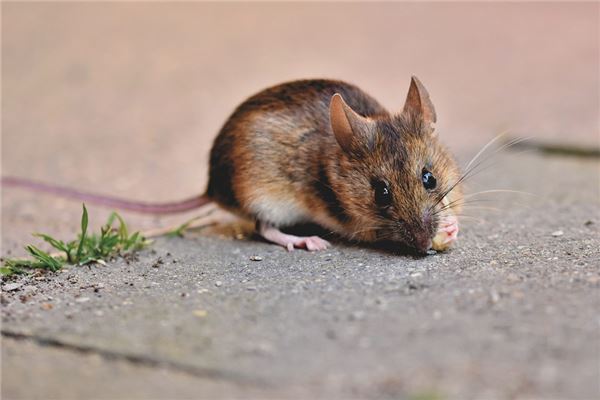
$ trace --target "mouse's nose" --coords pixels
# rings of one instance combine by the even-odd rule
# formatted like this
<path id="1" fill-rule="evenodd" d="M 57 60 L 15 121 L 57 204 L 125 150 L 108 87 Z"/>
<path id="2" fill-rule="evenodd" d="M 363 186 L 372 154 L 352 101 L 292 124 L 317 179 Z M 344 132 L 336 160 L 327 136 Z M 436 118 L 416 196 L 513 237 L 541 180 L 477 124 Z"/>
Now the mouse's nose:
<path id="1" fill-rule="evenodd" d="M 432 222 L 432 217 L 430 213 L 424 212 L 422 219 L 422 226 L 420 223 L 418 228 L 414 229 L 413 234 L 413 247 L 420 253 L 425 254 L 432 246 L 432 236 L 428 228 Z"/>
<path id="2" fill-rule="evenodd" d="M 420 253 L 425 254 L 432 246 L 432 239 L 430 233 L 425 230 L 419 230 L 413 233 L 413 247 Z"/>

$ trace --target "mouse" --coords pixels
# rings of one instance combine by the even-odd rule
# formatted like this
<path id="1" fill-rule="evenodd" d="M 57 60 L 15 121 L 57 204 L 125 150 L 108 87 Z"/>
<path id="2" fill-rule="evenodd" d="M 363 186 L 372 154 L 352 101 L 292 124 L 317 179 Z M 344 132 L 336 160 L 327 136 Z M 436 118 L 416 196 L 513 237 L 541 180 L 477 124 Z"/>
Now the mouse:
<path id="1" fill-rule="evenodd" d="M 78 199 L 111 207 L 145 213 L 161 214 L 187 211 L 213 203 L 239 216 L 255 221 L 257 233 L 266 240 L 290 250 L 298 248 L 314 251 L 326 249 L 332 245 L 321 236 L 299 236 L 284 232 L 285 228 L 302 224 L 315 224 L 347 240 L 366 243 L 389 242 L 414 249 L 417 253 L 425 254 L 431 249 L 442 251 L 452 246 L 459 236 L 458 217 L 463 200 L 460 170 L 451 152 L 441 142 L 435 129 L 436 113 L 428 92 L 418 78 L 412 76 L 403 108 L 390 113 L 375 99 L 355 85 L 338 80 L 318 79 L 296 80 L 266 88 L 241 103 L 226 121 L 214 140 L 210 153 L 208 185 L 204 194 L 181 201 L 159 204 L 127 200 L 13 177 L 2 177 L 2 186 L 17 186 Z"/>

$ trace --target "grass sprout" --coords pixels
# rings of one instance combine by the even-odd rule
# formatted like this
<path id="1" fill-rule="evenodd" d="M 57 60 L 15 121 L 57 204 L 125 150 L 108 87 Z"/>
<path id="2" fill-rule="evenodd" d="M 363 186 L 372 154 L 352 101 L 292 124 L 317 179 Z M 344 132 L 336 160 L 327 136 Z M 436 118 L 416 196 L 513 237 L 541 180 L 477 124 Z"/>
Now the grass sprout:
<path id="1" fill-rule="evenodd" d="M 204 216 L 200 216 L 193 218 L 180 225 L 174 229 L 166 233 L 167 238 L 168 237 L 182 237 L 184 236 L 184 232 L 196 221 L 203 217 Z"/>
<path id="2" fill-rule="evenodd" d="M 129 235 L 127 225 L 122 217 L 116 212 L 111 213 L 105 225 L 101 227 L 99 234 L 88 234 L 88 213 L 84 203 L 81 221 L 81 230 L 76 239 L 66 242 L 54 238 L 49 235 L 37 232 L 33 236 L 40 238 L 58 251 L 54 253 L 48 253 L 31 244 L 25 247 L 32 259 L 8 259 L 4 261 L 4 265 L 0 268 L 0 275 L 22 274 L 35 269 L 49 270 L 54 272 L 59 270 L 67 264 L 74 265 L 83 265 L 95 262 L 103 264 L 105 260 L 115 256 L 137 251 L 147 246 L 150 242 L 139 232 Z"/>

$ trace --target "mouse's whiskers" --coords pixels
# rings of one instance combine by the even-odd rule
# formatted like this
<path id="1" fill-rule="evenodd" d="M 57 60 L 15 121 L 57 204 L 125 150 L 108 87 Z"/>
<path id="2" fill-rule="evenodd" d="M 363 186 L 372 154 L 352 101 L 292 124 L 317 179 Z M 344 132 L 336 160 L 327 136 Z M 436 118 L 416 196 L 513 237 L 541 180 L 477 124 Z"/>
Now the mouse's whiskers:
<path id="1" fill-rule="evenodd" d="M 490 190 L 486 190 L 478 192 L 470 193 L 469 194 L 462 196 L 466 199 L 477 196 L 489 194 L 503 193 L 518 194 L 532 196 L 538 196 L 535 194 L 530 192 L 522 191 L 507 189 L 492 189 Z"/>
<path id="2" fill-rule="evenodd" d="M 466 207 L 473 208 L 472 204 L 479 203 L 490 202 L 494 200 L 490 199 L 473 199 L 469 200 L 461 199 L 457 199 L 452 201 L 436 210 L 432 213 L 433 216 L 440 215 L 446 211 L 455 207 Z"/>
<path id="3" fill-rule="evenodd" d="M 500 146 L 485 158 L 481 158 L 489 148 L 501 138 L 505 136 L 507 132 L 502 132 L 487 143 L 469 162 L 466 166 L 464 171 L 458 179 L 445 190 L 442 191 L 435 200 L 436 200 L 432 207 L 436 206 L 450 193 L 460 184 L 493 166 L 497 163 L 494 162 L 490 163 L 496 155 L 508 148 L 530 139 L 530 137 L 512 139 Z"/>

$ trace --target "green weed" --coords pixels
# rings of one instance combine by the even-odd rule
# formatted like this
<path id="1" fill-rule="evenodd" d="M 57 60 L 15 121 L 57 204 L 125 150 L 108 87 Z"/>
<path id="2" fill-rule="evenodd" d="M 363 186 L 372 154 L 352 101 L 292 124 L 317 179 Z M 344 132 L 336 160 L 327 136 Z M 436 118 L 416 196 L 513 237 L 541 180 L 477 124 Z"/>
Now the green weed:
<path id="1" fill-rule="evenodd" d="M 205 214 L 193 218 L 180 225 L 174 229 L 166 233 L 167 238 L 168 237 L 183 237 L 186 230 L 192 226 L 194 222 L 204 217 L 209 214 Z"/>
<path id="2" fill-rule="evenodd" d="M 105 225 L 101 227 L 99 234 L 88 234 L 88 213 L 84 203 L 81 221 L 81 231 L 73 241 L 64 242 L 45 234 L 37 233 L 33 235 L 40 238 L 58 251 L 52 254 L 45 252 L 32 245 L 24 247 L 33 259 L 8 259 L 0 269 L 0 275 L 9 275 L 26 272 L 33 269 L 40 269 L 54 271 L 60 270 L 65 264 L 78 265 L 83 265 L 94 262 L 102 262 L 110 257 L 136 251 L 148 245 L 148 241 L 138 232 L 129 235 L 127 225 L 121 216 L 115 212 L 111 213 Z"/>

